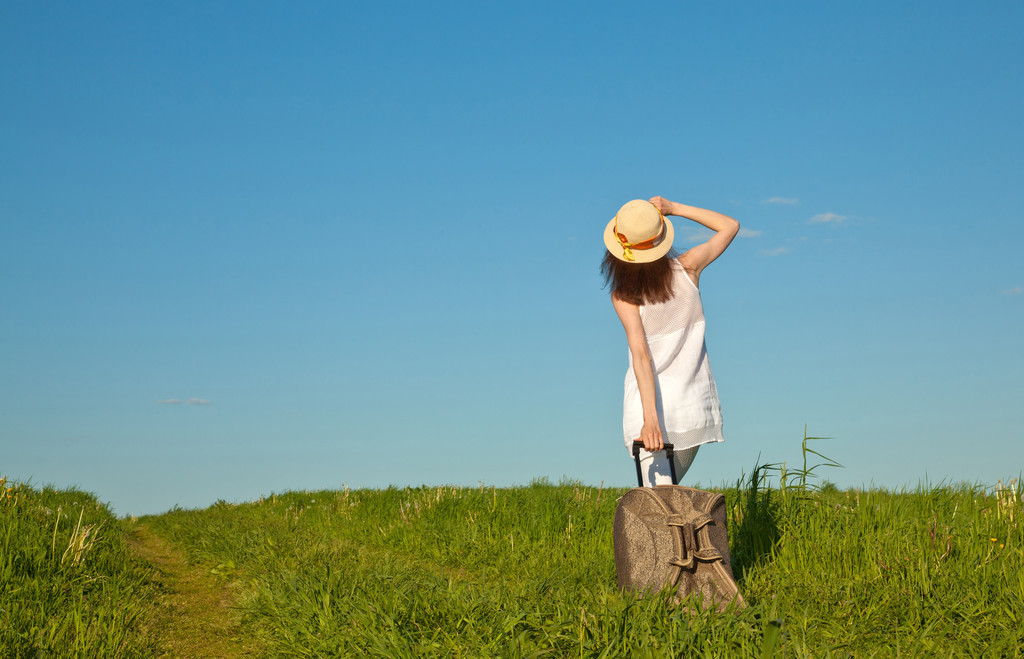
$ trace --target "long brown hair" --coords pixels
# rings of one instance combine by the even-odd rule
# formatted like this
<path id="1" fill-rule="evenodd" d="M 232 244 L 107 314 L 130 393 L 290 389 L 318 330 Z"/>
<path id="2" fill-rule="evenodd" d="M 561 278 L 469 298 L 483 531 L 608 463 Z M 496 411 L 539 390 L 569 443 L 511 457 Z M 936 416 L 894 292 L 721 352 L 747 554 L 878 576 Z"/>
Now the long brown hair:
<path id="1" fill-rule="evenodd" d="M 669 260 L 677 257 L 673 251 L 660 259 L 647 263 L 633 263 L 622 261 L 606 251 L 600 268 L 605 281 L 605 285 L 609 287 L 613 296 L 630 303 L 637 305 L 665 302 L 672 298 L 672 271 Z"/>

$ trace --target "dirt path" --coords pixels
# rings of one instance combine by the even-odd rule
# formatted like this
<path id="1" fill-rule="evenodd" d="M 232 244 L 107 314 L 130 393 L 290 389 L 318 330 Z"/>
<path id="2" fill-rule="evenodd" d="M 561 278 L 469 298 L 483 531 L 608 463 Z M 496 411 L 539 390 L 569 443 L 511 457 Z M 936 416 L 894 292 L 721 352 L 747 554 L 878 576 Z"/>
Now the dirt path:
<path id="1" fill-rule="evenodd" d="M 162 657 L 202 658 L 207 657 L 225 658 L 254 656 L 259 654 L 258 644 L 244 636 L 240 626 L 241 613 L 233 608 L 237 598 L 232 588 L 202 568 L 188 565 L 182 555 L 144 525 L 138 525 L 129 530 L 128 541 L 138 555 L 155 567 L 157 573 L 156 577 L 164 589 L 157 618 L 149 631 L 158 639 Z"/>

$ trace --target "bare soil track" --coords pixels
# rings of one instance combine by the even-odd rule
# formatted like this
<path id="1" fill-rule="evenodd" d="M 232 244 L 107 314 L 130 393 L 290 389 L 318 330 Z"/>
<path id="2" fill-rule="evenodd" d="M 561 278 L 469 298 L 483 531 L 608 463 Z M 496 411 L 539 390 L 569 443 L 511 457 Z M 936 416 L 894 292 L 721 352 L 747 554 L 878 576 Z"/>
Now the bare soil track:
<path id="1" fill-rule="evenodd" d="M 258 656 L 261 652 L 256 641 L 244 635 L 241 626 L 241 613 L 235 607 L 237 596 L 233 588 L 202 567 L 188 565 L 182 554 L 156 535 L 146 525 L 136 525 L 128 532 L 128 541 L 138 555 L 155 567 L 157 581 L 163 590 L 157 615 L 147 631 L 158 640 L 161 657 L 203 658 L 208 657 L 226 658 Z"/>

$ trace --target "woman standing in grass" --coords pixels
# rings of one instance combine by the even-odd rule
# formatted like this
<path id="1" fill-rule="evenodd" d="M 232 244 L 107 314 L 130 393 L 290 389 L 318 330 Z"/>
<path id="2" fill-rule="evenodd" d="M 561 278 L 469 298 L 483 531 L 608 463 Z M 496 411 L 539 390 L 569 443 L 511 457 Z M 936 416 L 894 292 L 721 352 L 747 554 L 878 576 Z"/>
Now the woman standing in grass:
<path id="1" fill-rule="evenodd" d="M 624 204 L 605 229 L 604 239 L 607 249 L 601 269 L 611 290 L 612 303 L 624 327 L 630 354 L 630 366 L 625 379 L 623 426 L 625 444 L 630 451 L 634 440 L 642 440 L 644 447 L 640 454 L 644 486 L 671 482 L 669 464 L 662 449 L 665 440 L 673 444 L 677 478 L 681 480 L 691 464 L 701 444 L 723 441 L 720 403 L 708 359 L 704 337 L 705 322 L 698 286 L 702 271 L 725 251 L 739 230 L 739 224 L 733 217 L 655 197 L 648 201 L 634 200 Z M 712 238 L 678 256 L 671 250 L 674 234 L 673 225 L 665 216 L 685 217 L 714 231 Z"/>

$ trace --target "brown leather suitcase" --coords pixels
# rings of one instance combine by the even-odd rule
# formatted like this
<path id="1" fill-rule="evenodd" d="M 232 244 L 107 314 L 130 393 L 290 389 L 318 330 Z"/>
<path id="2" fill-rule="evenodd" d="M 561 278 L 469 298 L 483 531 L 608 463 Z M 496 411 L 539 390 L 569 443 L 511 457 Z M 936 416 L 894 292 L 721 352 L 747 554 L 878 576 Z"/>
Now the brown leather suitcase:
<path id="1" fill-rule="evenodd" d="M 658 591 L 667 586 L 674 588 L 679 600 L 700 601 L 704 608 L 724 609 L 734 601 L 737 607 L 745 606 L 732 572 L 729 556 L 725 499 L 723 495 L 675 485 L 660 485 L 653 487 L 638 487 L 630 490 L 618 501 L 613 524 L 615 560 L 619 587 L 638 592 Z M 638 484 L 642 484 L 638 455 L 643 443 L 636 442 L 632 449 L 637 465 Z M 670 444 L 665 444 L 672 471 L 672 483 L 677 482 Z"/>

